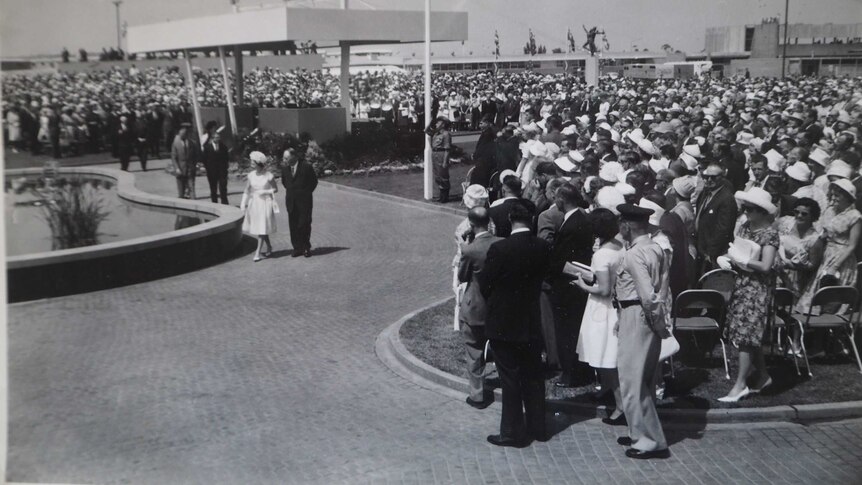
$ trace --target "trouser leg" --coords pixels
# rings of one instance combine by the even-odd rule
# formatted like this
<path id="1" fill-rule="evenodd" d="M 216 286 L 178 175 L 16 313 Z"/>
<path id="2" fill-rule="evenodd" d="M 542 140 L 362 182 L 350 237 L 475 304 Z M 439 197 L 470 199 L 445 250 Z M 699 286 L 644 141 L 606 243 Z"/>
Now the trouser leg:
<path id="1" fill-rule="evenodd" d="M 545 421 L 545 383 L 543 375 L 541 360 L 541 353 L 542 343 L 538 339 L 524 345 L 522 355 L 522 374 L 520 378 L 523 394 L 525 413 L 525 420 L 527 429 L 533 438 L 543 441 L 547 439 Z"/>
<path id="2" fill-rule="evenodd" d="M 519 375 L 522 371 L 518 359 L 517 344 L 498 340 L 492 340 L 491 347 L 494 352 L 495 362 L 501 383 L 502 397 L 502 411 L 500 427 L 500 435 L 505 438 L 518 440 L 523 438 L 526 434 L 523 407 L 523 397 Z"/>
<path id="3" fill-rule="evenodd" d="M 303 250 L 300 243 L 300 238 L 298 232 L 297 223 L 299 216 L 296 209 L 288 210 L 288 220 L 291 244 L 295 253 Z"/>
<path id="4" fill-rule="evenodd" d="M 299 217 L 297 221 L 297 227 L 299 240 L 298 241 L 303 251 L 311 248 L 310 240 L 312 221 L 313 202 L 311 198 L 307 201 L 307 206 L 302 208 L 299 212 Z"/>
<path id="5" fill-rule="evenodd" d="M 176 178 L 175 176 L 177 186 L 178 198 L 185 198 L 185 192 L 186 186 L 185 177 L 181 176 L 177 176 Z"/>
<path id="6" fill-rule="evenodd" d="M 219 175 L 218 184 L 219 191 L 220 195 L 220 200 L 222 204 L 229 204 L 227 192 L 227 173 L 223 173 Z"/>
<path id="7" fill-rule="evenodd" d="M 218 174 L 212 173 L 208 169 L 206 174 L 209 185 L 210 191 L 210 196 L 211 202 L 216 203 L 218 202 L 218 185 L 219 181 Z"/>
<path id="8" fill-rule="evenodd" d="M 469 395 L 472 400 L 477 401 L 484 401 L 484 379 L 485 363 L 483 354 L 486 340 L 484 330 L 484 326 L 473 326 L 462 319 L 461 324 L 462 335 L 465 343 L 467 370 L 470 389 Z"/>

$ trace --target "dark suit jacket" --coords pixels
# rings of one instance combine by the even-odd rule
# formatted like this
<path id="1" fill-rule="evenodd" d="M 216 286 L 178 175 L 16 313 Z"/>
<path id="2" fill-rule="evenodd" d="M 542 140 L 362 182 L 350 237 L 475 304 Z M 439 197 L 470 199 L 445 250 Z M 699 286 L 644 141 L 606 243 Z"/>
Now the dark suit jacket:
<path id="1" fill-rule="evenodd" d="M 558 232 L 563 222 L 564 214 L 555 205 L 551 205 L 548 209 L 540 213 L 537 219 L 537 236 L 547 241 L 552 244 L 555 242 L 557 232 Z"/>
<path id="2" fill-rule="evenodd" d="M 480 289 L 487 302 L 486 336 L 491 339 L 515 342 L 524 342 L 542 339 L 539 300 L 542 283 L 548 267 L 550 251 L 549 243 L 532 235 L 528 232 L 519 232 L 506 239 L 496 242 L 490 246 L 483 270 L 479 275 Z"/>
<path id="3" fill-rule="evenodd" d="M 737 205 L 732 190 L 726 186 L 722 186 L 718 193 L 705 205 L 708 194 L 704 192 L 698 198 L 696 213 L 697 226 L 696 231 L 696 248 L 699 256 L 707 256 L 713 261 L 719 256 L 725 254 L 733 237 L 733 232 L 737 215 Z"/>
<path id="4" fill-rule="evenodd" d="M 513 203 L 520 201 L 526 205 L 534 215 L 536 213 L 534 204 L 529 200 L 521 198 L 521 199 L 514 198 L 512 199 L 504 200 L 501 204 L 493 205 L 489 208 L 489 215 L 494 223 L 495 229 L 495 235 L 499 237 L 507 237 L 510 235 L 512 228 L 508 217 Z"/>
<path id="5" fill-rule="evenodd" d="M 202 153 L 202 161 L 208 173 L 219 174 L 227 174 L 229 159 L 229 151 L 226 145 L 220 142 L 219 142 L 217 151 L 211 142 L 207 142 L 204 146 Z"/>
<path id="6" fill-rule="evenodd" d="M 493 236 L 489 231 L 477 237 L 469 244 L 462 247 L 461 259 L 459 264 L 458 277 L 460 282 L 467 283 L 465 291 L 460 303 L 460 318 L 472 326 L 485 326 L 487 310 L 485 299 L 480 290 L 479 277 L 484 267 L 488 249 L 494 243 L 503 239 Z"/>
<path id="7" fill-rule="evenodd" d="M 578 210 L 565 221 L 557 232 L 552 249 L 550 266 L 548 276 L 552 278 L 561 277 L 564 265 L 568 261 L 576 261 L 587 265 L 591 264 L 593 244 L 594 240 L 592 226 L 586 214 Z"/>
<path id="8" fill-rule="evenodd" d="M 313 200 L 312 195 L 318 184 L 318 180 L 313 168 L 309 163 L 300 161 L 296 170 L 296 176 L 292 175 L 291 167 L 287 164 L 282 170 L 282 181 L 283 185 L 286 190 L 286 209 L 290 212 L 297 210 L 311 210 Z"/>

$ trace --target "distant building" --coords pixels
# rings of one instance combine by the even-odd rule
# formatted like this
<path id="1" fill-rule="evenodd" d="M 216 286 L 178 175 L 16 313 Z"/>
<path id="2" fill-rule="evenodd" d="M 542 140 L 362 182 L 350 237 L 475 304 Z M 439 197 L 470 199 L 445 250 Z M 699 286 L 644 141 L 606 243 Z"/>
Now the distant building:
<path id="1" fill-rule="evenodd" d="M 502 55 L 497 58 L 493 56 L 471 56 L 467 57 L 453 56 L 434 56 L 431 60 L 433 71 L 458 72 L 492 71 L 505 72 L 517 72 L 529 69 L 539 73 L 548 74 L 567 72 L 574 73 L 582 72 L 585 67 L 585 61 L 590 55 L 585 52 L 574 52 L 572 53 L 555 53 L 541 54 L 533 56 L 521 54 L 515 55 Z M 602 73 L 620 71 L 625 64 L 649 64 L 665 62 L 668 56 L 663 52 L 603 52 L 600 58 L 603 64 Z M 403 67 L 409 70 L 421 70 L 424 66 L 424 57 L 404 58 Z"/>
<path id="2" fill-rule="evenodd" d="M 862 75 L 862 23 L 850 24 L 789 24 L 788 29 L 786 56 L 786 74 L 853 76 Z M 725 75 L 743 74 L 747 68 L 752 76 L 780 76 L 784 43 L 784 25 L 775 17 L 754 25 L 716 27 L 706 29 L 704 57 L 716 64 L 725 65 Z"/>

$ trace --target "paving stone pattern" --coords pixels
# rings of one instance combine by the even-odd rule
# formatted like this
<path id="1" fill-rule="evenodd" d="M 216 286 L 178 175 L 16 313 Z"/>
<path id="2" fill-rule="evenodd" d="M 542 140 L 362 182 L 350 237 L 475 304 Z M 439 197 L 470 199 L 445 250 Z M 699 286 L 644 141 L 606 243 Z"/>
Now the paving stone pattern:
<path id="1" fill-rule="evenodd" d="M 8 480 L 23 482 L 112 483 L 469 483 L 837 483 L 860 483 L 862 472 L 862 422 L 810 425 L 721 427 L 699 431 L 669 431 L 673 455 L 670 460 L 644 463 L 627 459 L 615 441 L 621 430 L 594 421 L 576 422 L 564 415 L 550 416 L 559 432 L 551 441 L 520 450 L 494 448 L 484 438 L 498 429 L 499 404 L 478 412 L 461 401 L 416 386 L 388 370 L 374 355 L 374 340 L 384 328 L 408 312 L 445 297 L 449 291 L 450 234 L 458 218 L 342 191 L 321 188 L 316 195 L 312 245 L 327 253 L 309 259 L 289 257 L 286 213 L 279 216 L 281 231 L 274 239 L 277 258 L 253 264 L 250 254 L 193 273 L 118 289 L 10 306 L 10 417 Z M 141 176 L 140 188 L 169 194 L 163 172 Z"/>

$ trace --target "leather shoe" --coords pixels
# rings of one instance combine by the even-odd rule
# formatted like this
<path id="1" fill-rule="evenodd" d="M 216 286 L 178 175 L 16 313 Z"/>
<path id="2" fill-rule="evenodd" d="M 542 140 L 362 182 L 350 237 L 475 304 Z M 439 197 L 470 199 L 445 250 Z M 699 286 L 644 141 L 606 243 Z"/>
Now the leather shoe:
<path id="1" fill-rule="evenodd" d="M 306 249 L 303 253 L 303 254 L 306 258 L 310 258 L 312 254 L 310 249 Z"/>
<path id="2" fill-rule="evenodd" d="M 626 446 L 632 446 L 633 442 L 631 438 L 627 436 L 623 436 L 625 437 L 621 437 L 617 438 L 617 442 L 619 445 Z"/>
<path id="3" fill-rule="evenodd" d="M 294 249 L 291 255 L 292 258 L 300 257 L 303 253 L 304 252 L 296 249 Z"/>
<path id="4" fill-rule="evenodd" d="M 670 452 L 667 448 L 660 450 L 644 451 L 631 448 L 625 451 L 625 455 L 630 458 L 637 459 L 652 459 L 654 458 L 665 459 L 670 457 Z"/>
<path id="5" fill-rule="evenodd" d="M 529 442 L 525 439 L 520 439 L 520 440 L 511 438 L 503 437 L 500 435 L 490 435 L 487 437 L 487 441 L 492 444 L 498 446 L 519 448 L 523 448 L 529 445 Z"/>
<path id="6" fill-rule="evenodd" d="M 468 396 L 466 399 L 466 403 L 471 406 L 477 409 L 484 409 L 491 405 L 494 402 L 493 399 L 486 398 L 481 401 L 477 401 Z"/>
<path id="7" fill-rule="evenodd" d="M 624 414 L 621 415 L 614 419 L 607 417 L 602 419 L 603 423 L 614 426 L 623 426 L 628 425 Z"/>

